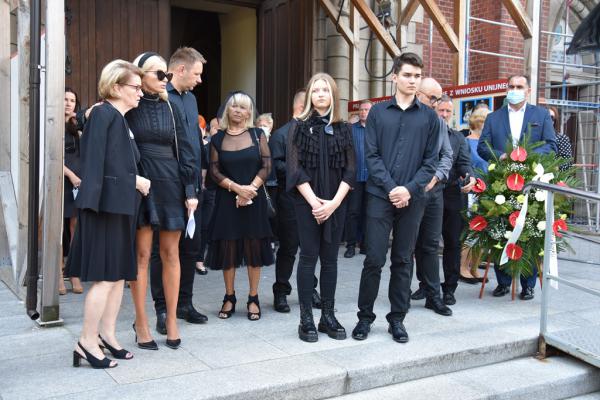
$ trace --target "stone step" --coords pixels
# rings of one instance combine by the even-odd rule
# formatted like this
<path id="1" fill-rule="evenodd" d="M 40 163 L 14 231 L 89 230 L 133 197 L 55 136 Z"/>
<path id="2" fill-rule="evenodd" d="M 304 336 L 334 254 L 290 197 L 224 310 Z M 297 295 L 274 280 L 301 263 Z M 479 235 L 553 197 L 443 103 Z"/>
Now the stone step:
<path id="1" fill-rule="evenodd" d="M 568 400 L 600 400 L 600 392 L 594 392 L 596 393 L 592 393 L 584 395 L 573 397 L 572 397 Z"/>
<path id="2" fill-rule="evenodd" d="M 600 369 L 566 356 L 558 356 L 542 360 L 530 357 L 454 372 L 336 397 L 336 400 L 376 400 L 409 399 L 413 400 L 448 399 L 474 400 L 495 399 L 509 400 L 513 399 L 542 400 L 549 400 L 573 398 L 581 400 L 600 399 L 600 393 L 592 393 L 600 389 Z"/>

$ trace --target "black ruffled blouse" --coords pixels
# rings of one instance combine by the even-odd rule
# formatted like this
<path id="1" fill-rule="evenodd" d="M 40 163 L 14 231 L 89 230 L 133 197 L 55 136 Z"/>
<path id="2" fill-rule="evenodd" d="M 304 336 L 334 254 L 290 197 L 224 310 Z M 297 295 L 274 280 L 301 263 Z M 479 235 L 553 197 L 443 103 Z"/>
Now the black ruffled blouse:
<path id="1" fill-rule="evenodd" d="M 338 122 L 328 125 L 329 117 L 324 117 L 315 113 L 305 121 L 295 121 L 296 127 L 288 138 L 286 161 L 286 187 L 288 191 L 295 190 L 296 186 L 308 182 L 317 197 L 327 200 L 333 199 L 342 181 L 346 182 L 350 187 L 354 186 L 356 177 L 355 166 L 355 152 L 353 146 L 353 139 L 350 125 L 344 122 Z M 336 221 L 331 221 L 337 226 Z"/>

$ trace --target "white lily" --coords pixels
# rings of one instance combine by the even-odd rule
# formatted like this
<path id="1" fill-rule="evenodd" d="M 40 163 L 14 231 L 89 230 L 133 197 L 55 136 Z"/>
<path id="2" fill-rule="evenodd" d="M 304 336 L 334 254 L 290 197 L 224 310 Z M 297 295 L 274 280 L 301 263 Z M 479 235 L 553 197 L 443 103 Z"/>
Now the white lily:
<path id="1" fill-rule="evenodd" d="M 506 197 L 500 194 L 495 197 L 495 203 L 499 205 L 501 205 L 505 203 L 506 201 Z"/>

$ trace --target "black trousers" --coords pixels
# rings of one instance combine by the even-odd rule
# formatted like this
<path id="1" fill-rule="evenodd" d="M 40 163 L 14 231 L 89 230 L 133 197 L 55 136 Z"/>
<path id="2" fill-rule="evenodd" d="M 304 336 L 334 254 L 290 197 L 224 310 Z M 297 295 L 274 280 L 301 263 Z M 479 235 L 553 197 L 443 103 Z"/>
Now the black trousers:
<path id="1" fill-rule="evenodd" d="M 373 311 L 374 304 L 377 297 L 381 278 L 381 271 L 386 261 L 390 231 L 393 235 L 391 254 L 391 274 L 388 291 L 388 295 L 392 309 L 386 316 L 387 321 L 396 320 L 402 320 L 408 310 L 409 304 L 411 273 L 413 262 L 413 253 L 424 208 L 423 201 L 415 198 L 409 202 L 409 206 L 399 209 L 394 207 L 390 201 L 371 194 L 367 194 L 366 221 L 366 256 L 361 276 L 358 300 L 358 318 L 373 322 L 376 317 Z"/>
<path id="2" fill-rule="evenodd" d="M 442 231 L 443 209 L 443 190 L 442 185 L 438 184 L 425 194 L 425 207 L 422 219 L 420 225 L 415 250 L 415 255 L 417 278 L 419 281 L 419 285 L 425 292 L 426 297 L 431 297 L 440 296 L 439 256 L 438 256 L 439 241 Z"/>
<path id="3" fill-rule="evenodd" d="M 344 201 L 326 223 L 332 224 L 332 242 L 326 242 L 324 235 L 325 225 L 318 225 L 312 214 L 312 209 L 305 200 L 295 200 L 295 206 L 299 235 L 300 253 L 297 274 L 297 283 L 299 302 L 310 306 L 315 279 L 315 271 L 317 260 L 320 260 L 320 288 L 322 300 L 334 300 L 337 282 L 337 262 L 339 247 L 343 232 L 343 227 L 346 211 L 346 205 Z M 333 223 L 337 220 L 337 226 Z"/>
<path id="4" fill-rule="evenodd" d="M 356 183 L 353 189 L 348 195 L 348 207 L 345 228 L 345 239 L 347 247 L 356 246 L 357 242 L 363 242 L 365 219 L 366 199 L 365 182 L 356 182 Z"/>
<path id="5" fill-rule="evenodd" d="M 463 218 L 461 214 L 463 202 L 462 197 L 457 187 L 458 196 L 446 196 L 447 188 L 444 192 L 444 206 L 442 230 L 442 235 L 444 243 L 443 256 L 443 260 L 444 282 L 441 286 L 444 293 L 454 293 L 457 287 L 460 274 L 461 256 L 461 243 L 460 238 L 464 225 Z"/>
<path id="6" fill-rule="evenodd" d="M 283 189 L 279 189 L 276 199 L 277 212 L 276 217 L 277 234 L 279 242 L 279 247 L 276 255 L 275 272 L 276 280 L 273 286 L 273 294 L 289 295 L 292 289 L 290 281 L 299 246 L 299 234 L 293 195 Z M 314 276 L 313 288 L 316 288 L 318 283 L 316 276 Z"/>
<path id="7" fill-rule="evenodd" d="M 183 231 L 181 235 L 179 245 L 180 264 L 181 268 L 178 307 L 186 306 L 192 304 L 193 288 L 195 273 L 195 264 L 198 259 L 198 255 L 201 241 L 201 233 L 197 228 L 193 239 L 186 237 Z M 159 247 L 158 232 L 155 231 L 150 262 L 150 280 L 151 292 L 157 314 L 161 312 L 166 312 L 166 304 L 163 286 L 162 275 L 162 262 L 160 258 Z M 194 215 L 196 222 L 201 222 L 201 209 L 197 208 Z"/>
<path id="8" fill-rule="evenodd" d="M 201 194 L 201 202 L 199 206 L 201 210 L 201 219 L 200 242 L 197 261 L 204 261 L 206 250 L 209 242 L 210 234 L 209 229 L 214 208 L 215 202 L 216 190 L 212 189 L 204 189 Z"/>

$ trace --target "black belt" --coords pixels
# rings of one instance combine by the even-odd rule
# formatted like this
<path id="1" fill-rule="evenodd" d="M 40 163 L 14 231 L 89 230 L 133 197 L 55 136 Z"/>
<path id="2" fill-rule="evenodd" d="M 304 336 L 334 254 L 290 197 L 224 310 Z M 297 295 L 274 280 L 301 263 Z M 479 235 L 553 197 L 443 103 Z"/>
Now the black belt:
<path id="1" fill-rule="evenodd" d="M 174 150 L 171 145 L 166 145 L 150 143 L 141 143 L 137 145 L 141 155 L 144 158 L 148 157 L 171 158 L 175 158 Z"/>

